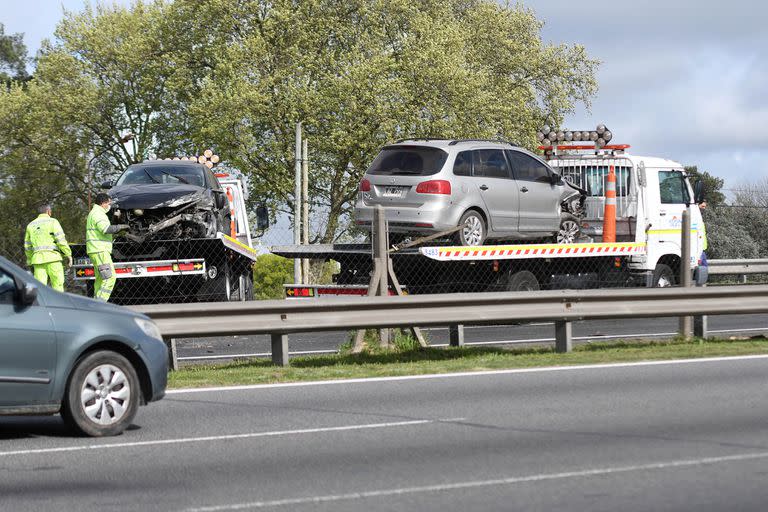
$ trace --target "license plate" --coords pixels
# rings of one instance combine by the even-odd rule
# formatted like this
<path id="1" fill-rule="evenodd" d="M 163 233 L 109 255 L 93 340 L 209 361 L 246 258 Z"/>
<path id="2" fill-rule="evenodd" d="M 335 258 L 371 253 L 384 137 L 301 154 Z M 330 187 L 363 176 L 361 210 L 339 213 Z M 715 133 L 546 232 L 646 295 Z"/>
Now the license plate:
<path id="1" fill-rule="evenodd" d="M 406 187 L 394 186 L 385 186 L 382 195 L 385 197 L 393 197 L 397 198 L 404 197 L 406 191 Z"/>

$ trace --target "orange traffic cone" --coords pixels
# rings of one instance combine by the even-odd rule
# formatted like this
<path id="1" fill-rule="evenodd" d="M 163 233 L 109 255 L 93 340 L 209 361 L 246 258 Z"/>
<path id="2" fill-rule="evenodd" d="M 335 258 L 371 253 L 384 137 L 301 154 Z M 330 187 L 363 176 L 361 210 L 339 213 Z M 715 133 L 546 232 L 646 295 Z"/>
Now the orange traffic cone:
<path id="1" fill-rule="evenodd" d="M 606 180 L 605 203 L 604 208 L 603 233 L 602 242 L 607 243 L 611 243 L 616 242 L 616 179 L 614 166 L 611 164 Z"/>

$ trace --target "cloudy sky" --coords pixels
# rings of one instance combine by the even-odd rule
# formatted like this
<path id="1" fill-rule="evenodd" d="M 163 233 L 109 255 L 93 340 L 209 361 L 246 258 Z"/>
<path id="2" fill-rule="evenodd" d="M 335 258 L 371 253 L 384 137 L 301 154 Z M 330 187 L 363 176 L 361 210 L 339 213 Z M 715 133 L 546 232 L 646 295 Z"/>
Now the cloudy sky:
<path id="1" fill-rule="evenodd" d="M 583 43 L 591 56 L 602 62 L 598 75 L 600 89 L 589 113 L 582 108 L 567 120 L 566 127 L 572 129 L 590 129 L 600 122 L 605 123 L 615 134 L 614 142 L 631 144 L 635 154 L 664 156 L 685 164 L 694 164 L 726 179 L 727 188 L 736 188 L 743 183 L 768 178 L 768 31 L 765 26 L 768 15 L 768 4 L 762 0 L 625 0 L 581 2 L 570 0 L 525 0 L 522 4 L 533 9 L 545 23 L 542 35 L 547 42 Z M 51 36 L 64 8 L 78 10 L 85 0 L 0 0 L 0 21 L 5 25 L 6 33 L 23 32 L 31 53 L 37 50 L 43 38 Z"/>

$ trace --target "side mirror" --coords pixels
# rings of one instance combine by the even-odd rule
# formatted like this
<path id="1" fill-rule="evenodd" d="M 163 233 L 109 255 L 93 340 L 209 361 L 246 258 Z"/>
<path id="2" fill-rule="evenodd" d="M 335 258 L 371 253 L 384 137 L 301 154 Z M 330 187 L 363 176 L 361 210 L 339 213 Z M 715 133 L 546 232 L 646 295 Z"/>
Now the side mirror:
<path id="1" fill-rule="evenodd" d="M 700 204 L 706 200 L 704 189 L 704 185 L 702 180 L 697 180 L 694 185 L 694 201 L 696 204 Z"/>
<path id="2" fill-rule="evenodd" d="M 560 175 L 556 173 L 552 173 L 550 176 L 550 181 L 552 185 L 556 185 L 561 182 L 561 177 Z"/>
<path id="3" fill-rule="evenodd" d="M 110 189 L 114 186 L 112 181 L 106 181 L 101 184 L 100 188 L 105 190 L 109 190 Z"/>
<path id="4" fill-rule="evenodd" d="M 257 230 L 263 231 L 269 228 L 269 214 L 267 206 L 258 206 L 256 209 L 257 226 Z"/>
<path id="5" fill-rule="evenodd" d="M 217 208 L 220 209 L 224 208 L 227 204 L 227 198 L 224 192 L 222 191 L 216 191 L 214 192 L 215 198 L 215 203 Z"/>
<path id="6" fill-rule="evenodd" d="M 25 307 L 34 304 L 38 295 L 38 288 L 33 284 L 24 282 L 16 279 L 17 300 L 19 304 Z"/>

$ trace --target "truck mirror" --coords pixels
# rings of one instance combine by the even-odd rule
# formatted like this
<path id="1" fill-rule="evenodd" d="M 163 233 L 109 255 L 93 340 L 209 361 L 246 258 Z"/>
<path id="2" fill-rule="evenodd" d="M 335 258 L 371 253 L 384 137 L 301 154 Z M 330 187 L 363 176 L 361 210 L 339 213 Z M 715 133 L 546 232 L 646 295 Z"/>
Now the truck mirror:
<path id="1" fill-rule="evenodd" d="M 706 200 L 703 181 L 699 179 L 695 182 L 694 187 L 694 200 L 696 204 L 700 204 Z"/>
<path id="2" fill-rule="evenodd" d="M 257 226 L 257 230 L 264 231 L 269 227 L 269 215 L 268 210 L 266 206 L 259 206 L 256 208 Z"/>
<path id="3" fill-rule="evenodd" d="M 106 190 L 113 188 L 113 182 L 111 181 L 106 181 L 101 184 L 100 188 Z"/>

